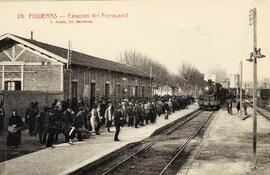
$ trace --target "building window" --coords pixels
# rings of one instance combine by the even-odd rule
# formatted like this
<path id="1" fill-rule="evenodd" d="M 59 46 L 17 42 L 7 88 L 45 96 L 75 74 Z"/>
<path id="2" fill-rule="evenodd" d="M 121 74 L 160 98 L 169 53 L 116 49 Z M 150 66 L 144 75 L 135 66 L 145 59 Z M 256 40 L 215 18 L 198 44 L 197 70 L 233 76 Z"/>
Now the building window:
<path id="1" fill-rule="evenodd" d="M 95 98 L 96 84 L 97 83 L 91 83 L 91 92 L 90 96 L 91 94 L 91 99 L 94 99 Z"/>
<path id="2" fill-rule="evenodd" d="M 115 100 L 118 102 L 122 97 L 122 92 L 121 85 L 119 84 L 117 84 L 116 87 L 115 93 L 116 91 Z"/>
<path id="3" fill-rule="evenodd" d="M 108 85 L 106 82 L 105 87 L 105 96 L 108 97 L 109 97 L 110 89 L 109 83 Z"/>
<path id="4" fill-rule="evenodd" d="M 12 91 L 17 90 L 21 90 L 21 81 L 5 81 L 4 88 L 4 90 Z"/>
<path id="5" fill-rule="evenodd" d="M 139 93 L 138 95 L 138 86 L 135 86 L 135 97 L 138 97 Z"/>
<path id="6" fill-rule="evenodd" d="M 78 86 L 78 82 L 71 82 L 72 90 L 71 94 L 72 92 L 72 99 L 77 99 L 77 92 Z"/>
<path id="7" fill-rule="evenodd" d="M 142 86 L 142 97 L 145 97 L 145 88 L 146 87 Z"/>

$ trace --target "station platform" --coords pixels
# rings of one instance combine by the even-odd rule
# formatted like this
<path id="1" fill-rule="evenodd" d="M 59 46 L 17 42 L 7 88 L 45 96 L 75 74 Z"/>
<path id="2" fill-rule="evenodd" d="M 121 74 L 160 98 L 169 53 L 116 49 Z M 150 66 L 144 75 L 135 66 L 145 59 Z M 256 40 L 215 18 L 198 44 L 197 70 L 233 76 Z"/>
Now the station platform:
<path id="1" fill-rule="evenodd" d="M 23 175 L 56 175 L 54 174 L 63 175 L 68 174 L 95 161 L 96 161 L 109 154 L 124 147 L 126 145 L 140 141 L 148 137 L 160 128 L 171 123 L 176 120 L 189 113 L 197 109 L 198 109 L 198 105 L 195 103 L 188 107 L 188 109 L 177 111 L 171 115 L 170 115 L 168 120 L 165 120 L 163 115 L 157 118 L 156 124 L 149 124 L 145 126 L 138 128 L 125 127 L 121 129 L 119 137 L 122 140 L 119 142 L 113 142 L 115 128 L 112 126 L 112 133 L 104 132 L 100 134 L 102 135 L 92 137 L 82 142 L 75 142 L 75 145 L 70 145 L 66 143 L 55 145 L 55 149 L 48 148 L 13 159 L 0 163 L 0 174 L 9 175 L 14 175 L 18 174 Z"/>
<path id="2" fill-rule="evenodd" d="M 240 119 L 235 108 L 233 110 L 233 115 L 229 115 L 226 109 L 222 109 L 218 111 L 206 132 L 202 141 L 193 152 L 177 174 L 178 175 L 242 175 L 246 174 L 253 175 L 263 175 L 270 174 L 270 121 L 266 119 L 258 114 L 257 121 L 257 163 L 255 167 L 252 161 L 253 147 L 253 125 L 252 108 L 248 108 L 248 114 L 252 114 L 244 120 Z"/>

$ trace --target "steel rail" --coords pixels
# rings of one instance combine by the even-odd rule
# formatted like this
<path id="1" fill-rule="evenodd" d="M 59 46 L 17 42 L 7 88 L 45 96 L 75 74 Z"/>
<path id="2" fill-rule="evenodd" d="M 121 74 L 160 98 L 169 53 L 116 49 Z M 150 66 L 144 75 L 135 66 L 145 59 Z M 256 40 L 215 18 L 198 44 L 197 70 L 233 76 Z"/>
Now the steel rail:
<path id="1" fill-rule="evenodd" d="M 183 151 L 187 146 L 189 143 L 198 133 L 205 125 L 212 117 L 216 112 L 214 112 L 210 114 L 210 116 L 198 129 L 190 136 L 189 137 L 185 143 L 179 148 L 177 153 L 167 165 L 160 173 L 159 175 L 163 175 L 167 170 L 173 163 Z"/>
<path id="2" fill-rule="evenodd" d="M 108 174 L 127 161 L 141 152 L 146 150 L 150 148 L 167 135 L 168 135 L 177 129 L 181 126 L 194 118 L 200 114 L 203 111 L 199 109 L 199 110 L 194 111 L 186 115 L 187 119 L 181 122 L 179 122 L 180 124 L 179 123 L 176 127 L 170 126 L 172 127 L 174 127 L 163 134 L 158 138 L 153 141 L 152 142 L 141 149 L 129 156 L 128 157 L 117 164 L 113 166 L 107 170 L 103 173 L 102 174 L 102 175 L 106 175 Z"/>
<path id="3" fill-rule="evenodd" d="M 257 108 L 257 112 L 267 119 L 270 120 L 270 117 L 265 114 Z M 270 112 L 270 109 L 262 107 L 262 106 L 258 104 L 258 106 L 264 110 L 267 110 L 265 111 Z M 253 104 L 253 102 L 249 100 L 246 100 L 249 102 L 247 103 L 250 107 L 254 107 L 250 104 Z"/>

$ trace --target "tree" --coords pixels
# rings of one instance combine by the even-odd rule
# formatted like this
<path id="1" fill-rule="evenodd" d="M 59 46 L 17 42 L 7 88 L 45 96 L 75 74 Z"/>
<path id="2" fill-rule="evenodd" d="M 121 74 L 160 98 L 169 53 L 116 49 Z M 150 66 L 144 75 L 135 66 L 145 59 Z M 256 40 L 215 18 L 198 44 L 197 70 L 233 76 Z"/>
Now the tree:
<path id="1" fill-rule="evenodd" d="M 156 77 L 158 77 L 158 82 L 165 84 L 170 78 L 170 75 L 168 71 L 165 66 L 161 65 L 158 61 L 155 61 L 149 57 L 137 51 L 130 50 L 132 51 L 126 51 L 120 54 L 119 59 L 118 57 L 117 61 L 123 64 L 129 65 L 139 69 L 145 72 L 150 74 L 150 67 L 152 67 L 152 75 Z"/>
<path id="2" fill-rule="evenodd" d="M 204 77 L 202 73 L 198 71 L 195 67 L 189 64 L 183 63 L 179 69 L 179 71 L 178 84 L 186 94 L 193 94 L 198 92 L 199 88 L 203 86 L 204 82 Z"/>

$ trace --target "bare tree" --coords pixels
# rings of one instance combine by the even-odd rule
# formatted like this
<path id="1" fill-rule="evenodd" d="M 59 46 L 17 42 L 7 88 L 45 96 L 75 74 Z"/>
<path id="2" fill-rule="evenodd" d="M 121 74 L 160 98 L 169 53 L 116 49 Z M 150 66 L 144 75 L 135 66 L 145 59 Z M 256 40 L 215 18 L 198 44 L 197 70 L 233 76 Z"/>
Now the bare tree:
<path id="1" fill-rule="evenodd" d="M 203 86 L 204 82 L 203 77 L 204 77 L 202 73 L 198 71 L 195 67 L 189 64 L 184 64 L 186 63 L 182 64 L 180 68 L 179 67 L 179 72 L 178 83 L 179 85 L 186 94 L 192 94 L 197 93 L 198 89 Z"/>
<path id="2" fill-rule="evenodd" d="M 168 71 L 165 66 L 161 65 L 158 61 L 155 61 L 149 57 L 137 51 L 129 50 L 131 51 L 126 51 L 120 54 L 119 58 L 116 60 L 119 61 L 121 63 L 129 65 L 137 68 L 145 72 L 150 73 L 150 67 L 152 67 L 152 72 L 153 76 L 158 77 L 158 82 L 164 84 L 168 82 L 170 78 L 170 75 Z"/>

